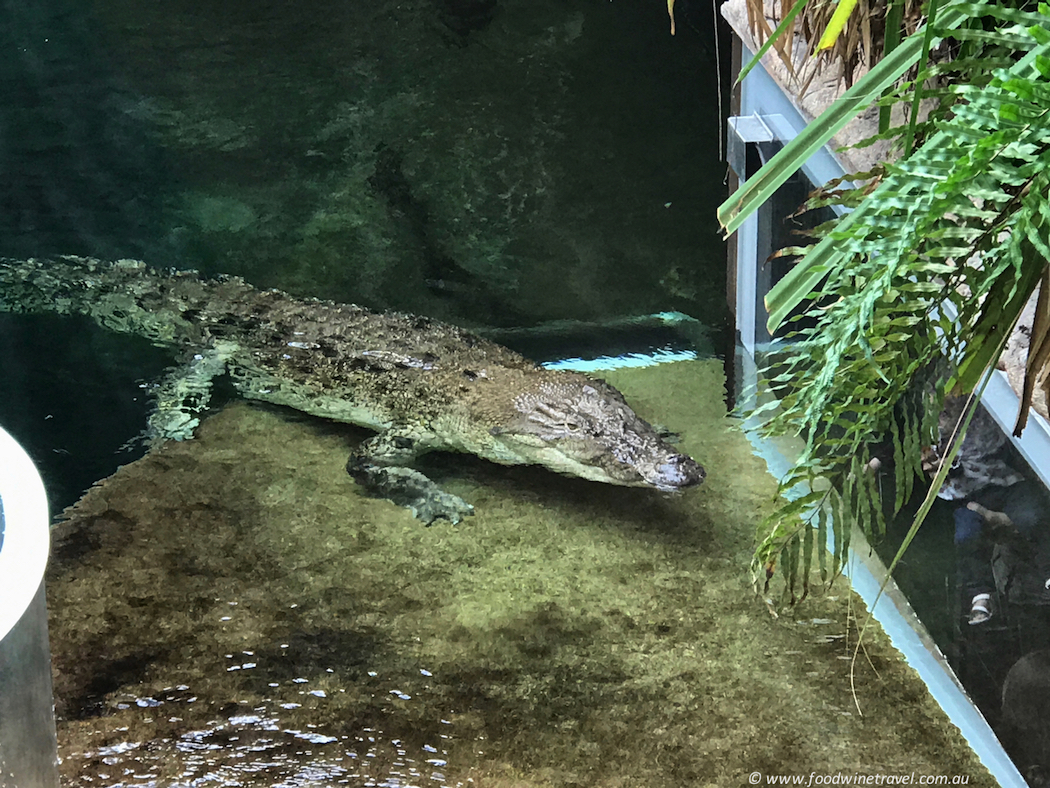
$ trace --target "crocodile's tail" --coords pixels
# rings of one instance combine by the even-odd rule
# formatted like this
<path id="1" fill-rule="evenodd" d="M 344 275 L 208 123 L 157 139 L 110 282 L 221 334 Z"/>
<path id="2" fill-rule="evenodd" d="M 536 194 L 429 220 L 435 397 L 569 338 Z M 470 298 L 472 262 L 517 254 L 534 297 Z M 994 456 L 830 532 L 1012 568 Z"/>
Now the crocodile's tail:
<path id="1" fill-rule="evenodd" d="M 189 320 L 212 296 L 208 283 L 199 279 L 195 272 L 159 272 L 138 261 L 124 260 L 105 262 L 89 258 L 60 257 L 19 260 L 0 258 L 0 312 L 47 313 L 88 316 L 107 329 L 139 335 L 164 348 L 193 347 L 196 354 L 187 363 L 172 370 L 150 391 L 155 403 L 145 436 L 151 443 L 169 439 L 180 440 L 190 438 L 210 400 L 212 379 L 224 370 L 229 351 L 228 343 L 202 343 L 200 329 Z"/>
<path id="2" fill-rule="evenodd" d="M 194 329 L 183 315 L 184 309 L 168 295 L 170 289 L 164 284 L 171 279 L 138 261 L 122 260 L 110 263 L 88 258 L 63 256 L 54 258 L 32 258 L 23 260 L 0 258 L 0 312 L 31 313 L 52 313 L 88 316 L 108 329 L 143 336 L 158 345 L 167 346 L 187 344 L 193 340 Z"/>

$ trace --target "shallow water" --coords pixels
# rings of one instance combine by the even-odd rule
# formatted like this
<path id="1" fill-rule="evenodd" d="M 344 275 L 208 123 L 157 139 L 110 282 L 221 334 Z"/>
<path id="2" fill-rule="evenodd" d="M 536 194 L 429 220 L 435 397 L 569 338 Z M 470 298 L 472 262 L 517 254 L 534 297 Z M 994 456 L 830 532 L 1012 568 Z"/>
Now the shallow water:
<path id="1" fill-rule="evenodd" d="M 90 491 L 57 529 L 56 553 L 48 581 L 63 773 L 67 785 L 736 785 L 752 771 L 808 774 L 812 771 L 966 772 L 972 784 L 991 784 L 925 689 L 878 633 L 872 634 L 856 680 L 865 717 L 858 716 L 850 690 L 845 630 L 857 603 L 843 587 L 808 603 L 798 621 L 773 620 L 750 593 L 745 572 L 755 518 L 767 508 L 774 486 L 724 414 L 719 363 L 710 360 L 609 375 L 643 413 L 683 431 L 683 447 L 708 465 L 705 486 L 675 497 L 557 477 L 541 469 L 501 467 L 453 455 L 432 458 L 427 469 L 449 489 L 473 501 L 478 513 L 458 526 L 424 527 L 391 503 L 360 496 L 342 469 L 347 449 L 362 433 L 238 403 L 204 423 L 199 440 L 164 446 Z"/>

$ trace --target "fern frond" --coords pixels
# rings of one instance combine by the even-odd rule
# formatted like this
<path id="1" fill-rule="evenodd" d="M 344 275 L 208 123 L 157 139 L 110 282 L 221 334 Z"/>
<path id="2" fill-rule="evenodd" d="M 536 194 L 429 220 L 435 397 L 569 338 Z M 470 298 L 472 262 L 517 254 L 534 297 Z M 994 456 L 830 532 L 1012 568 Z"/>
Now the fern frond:
<path id="1" fill-rule="evenodd" d="M 868 472 L 872 442 L 886 435 L 893 443 L 898 490 L 893 509 L 899 510 L 921 472 L 921 448 L 929 438 L 929 424 L 916 414 L 916 389 L 923 391 L 923 407 L 938 406 L 949 386 L 971 391 L 987 368 L 994 364 L 1008 333 L 1044 272 L 1050 251 L 1050 67 L 1050 38 L 1015 25 L 1010 33 L 1024 38 L 1029 55 L 1005 69 L 994 70 L 986 84 L 955 87 L 956 104 L 950 117 L 934 123 L 935 133 L 909 157 L 892 166 L 853 212 L 834 224 L 767 297 L 771 333 L 793 313 L 796 325 L 791 342 L 775 354 L 775 377 L 782 408 L 764 423 L 765 435 L 802 435 L 806 448 L 781 488 L 824 480 L 827 493 L 810 493 L 779 509 L 767 520 L 755 560 L 766 576 L 781 561 L 793 596 L 799 559 L 808 567 L 813 544 L 798 516 L 826 498 L 831 505 L 835 547 L 833 569 L 840 567 L 853 522 L 875 539 L 886 527 L 875 478 Z M 954 377 L 927 378 L 945 354 L 956 369 Z M 1050 364 L 1050 340 L 1032 361 L 1034 371 Z M 958 318 L 948 319 L 942 304 L 953 304 Z"/>

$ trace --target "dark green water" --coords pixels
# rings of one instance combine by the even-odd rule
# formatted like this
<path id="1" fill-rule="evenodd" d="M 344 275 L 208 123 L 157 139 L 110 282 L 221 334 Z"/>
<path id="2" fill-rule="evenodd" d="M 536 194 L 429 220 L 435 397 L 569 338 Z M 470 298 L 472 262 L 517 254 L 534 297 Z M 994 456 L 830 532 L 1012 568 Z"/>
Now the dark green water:
<path id="1" fill-rule="evenodd" d="M 23 256 L 52 252 L 145 258 L 149 263 L 244 275 L 260 285 L 479 324 L 526 325 L 557 318 L 594 319 L 677 308 L 724 327 L 724 249 L 717 236 L 713 209 L 725 195 L 710 19 L 668 36 L 661 8 L 635 3 L 500 2 L 463 37 L 449 27 L 468 2 L 407 3 L 285 2 L 148 4 L 99 1 L 89 10 L 48 3 L 18 12 L 4 47 L 5 205 L 0 254 Z"/>

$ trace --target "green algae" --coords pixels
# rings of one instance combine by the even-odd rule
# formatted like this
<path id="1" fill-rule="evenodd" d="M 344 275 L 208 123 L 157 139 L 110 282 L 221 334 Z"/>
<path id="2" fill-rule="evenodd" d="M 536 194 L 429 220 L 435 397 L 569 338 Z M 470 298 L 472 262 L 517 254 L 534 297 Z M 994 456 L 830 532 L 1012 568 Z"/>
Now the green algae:
<path id="1" fill-rule="evenodd" d="M 755 525 L 772 502 L 775 486 L 724 412 L 721 363 L 707 360 L 608 375 L 644 416 L 682 432 L 682 447 L 708 467 L 705 485 L 676 497 L 561 478 L 536 468 L 504 468 L 459 455 L 428 458 L 426 472 L 476 505 L 477 514 L 458 526 L 424 527 L 390 502 L 361 496 L 342 469 L 349 448 L 365 432 L 237 403 L 202 423 L 197 440 L 163 446 L 92 489 L 56 529 L 56 553 L 48 583 L 63 775 L 66 785 L 350 785 L 623 786 L 745 785 L 749 774 L 872 773 L 965 775 L 972 786 L 995 784 L 881 632 L 870 630 L 855 684 L 865 716 L 856 713 L 848 672 L 847 631 L 865 612 L 843 582 L 796 610 L 799 620 L 772 619 L 750 590 L 746 573 Z"/>

